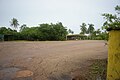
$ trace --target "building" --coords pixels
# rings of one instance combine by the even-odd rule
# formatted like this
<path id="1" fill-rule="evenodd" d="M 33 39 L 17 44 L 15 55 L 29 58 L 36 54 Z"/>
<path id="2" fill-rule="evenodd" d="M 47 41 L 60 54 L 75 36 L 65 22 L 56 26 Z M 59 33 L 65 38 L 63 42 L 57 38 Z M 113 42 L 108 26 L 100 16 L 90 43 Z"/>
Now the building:
<path id="1" fill-rule="evenodd" d="M 70 35 L 66 35 L 66 40 L 83 40 L 87 39 L 87 36 L 83 34 L 72 34 Z"/>

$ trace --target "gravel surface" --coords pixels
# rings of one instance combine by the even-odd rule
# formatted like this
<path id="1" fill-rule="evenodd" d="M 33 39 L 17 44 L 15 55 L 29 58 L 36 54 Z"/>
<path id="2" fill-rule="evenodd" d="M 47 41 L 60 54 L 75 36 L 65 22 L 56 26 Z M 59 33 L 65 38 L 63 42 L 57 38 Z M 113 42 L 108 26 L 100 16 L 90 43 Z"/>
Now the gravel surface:
<path id="1" fill-rule="evenodd" d="M 105 42 L 106 41 L 90 40 L 83 40 L 81 41 L 28 41 L 4 42 L 0 42 L 0 80 L 2 80 L 5 74 L 3 74 L 3 69 L 13 67 L 18 68 L 21 70 L 29 70 L 34 73 L 33 74 L 30 79 L 26 79 L 29 80 L 71 80 L 71 78 L 75 76 L 73 72 L 76 70 L 81 68 L 88 64 L 87 61 L 87 60 L 98 59 L 102 59 L 107 58 L 107 46 L 104 46 Z M 15 76 L 17 72 L 13 74 Z M 18 80 L 22 80 L 24 79 L 20 79 Z M 11 79 L 12 80 L 12 78 L 14 78 L 13 76 Z M 13 79 L 16 80 L 18 79 Z"/>

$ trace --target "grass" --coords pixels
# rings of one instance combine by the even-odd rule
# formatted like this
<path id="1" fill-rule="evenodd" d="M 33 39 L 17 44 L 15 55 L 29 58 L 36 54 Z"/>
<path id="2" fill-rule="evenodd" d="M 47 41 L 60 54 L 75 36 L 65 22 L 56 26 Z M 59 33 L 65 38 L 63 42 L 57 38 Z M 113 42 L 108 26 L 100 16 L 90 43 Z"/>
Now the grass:
<path id="1" fill-rule="evenodd" d="M 107 66 L 107 59 L 94 59 L 92 60 L 88 60 L 83 67 L 75 71 L 74 72 L 75 75 L 74 75 L 72 80 L 106 80 Z"/>
<path id="2" fill-rule="evenodd" d="M 93 60 L 93 64 L 89 66 L 89 73 L 87 74 L 89 79 L 87 80 L 106 80 L 107 66 L 107 59 L 95 59 L 97 60 Z"/>

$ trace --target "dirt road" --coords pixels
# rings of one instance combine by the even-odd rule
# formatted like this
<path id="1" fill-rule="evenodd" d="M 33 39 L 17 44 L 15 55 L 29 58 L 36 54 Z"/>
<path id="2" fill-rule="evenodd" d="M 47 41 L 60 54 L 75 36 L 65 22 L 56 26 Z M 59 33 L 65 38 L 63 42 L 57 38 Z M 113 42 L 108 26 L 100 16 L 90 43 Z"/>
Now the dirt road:
<path id="1" fill-rule="evenodd" d="M 67 80 L 71 80 L 71 76 L 73 71 L 82 67 L 83 65 L 84 67 L 87 60 L 103 58 L 107 58 L 107 48 L 108 47 L 104 46 L 105 41 L 99 41 L 95 40 L 97 41 L 52 41 L 30 42 L 1 42 L 0 45 L 0 80 L 12 80 L 12 78 L 16 78 L 13 80 L 18 80 L 18 78 L 16 76 L 16 72 L 22 70 L 29 70 L 33 72 L 34 73 L 30 76 L 32 77 L 26 80 L 30 80 Z M 24 80 L 20 78 L 19 78 L 19 80 Z"/>

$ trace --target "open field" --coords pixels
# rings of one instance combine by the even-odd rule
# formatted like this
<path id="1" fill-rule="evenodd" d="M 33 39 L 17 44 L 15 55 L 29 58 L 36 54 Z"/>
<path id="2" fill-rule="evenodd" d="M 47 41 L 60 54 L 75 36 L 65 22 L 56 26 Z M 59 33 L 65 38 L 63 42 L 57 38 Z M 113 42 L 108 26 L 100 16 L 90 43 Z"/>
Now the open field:
<path id="1" fill-rule="evenodd" d="M 28 42 L 22 41 L 24 42 L 1 42 L 0 45 L 0 80 L 13 80 L 25 80 L 25 78 L 20 78 L 22 77 L 17 76 L 17 72 L 21 71 L 22 70 L 29 70 L 33 72 L 29 73 L 28 71 L 29 78 L 26 80 L 65 80 L 69 80 L 77 74 L 73 73 L 78 69 L 84 69 L 82 68 L 89 65 L 92 64 L 88 62 L 88 60 L 101 59 L 106 59 L 107 57 L 107 46 L 104 46 L 105 42 L 106 41 L 88 40 L 82 41 L 54 41 Z M 80 72 L 82 76 L 84 73 Z M 25 77 L 27 73 L 23 75 Z M 23 76 L 22 74 L 21 76 Z"/>

